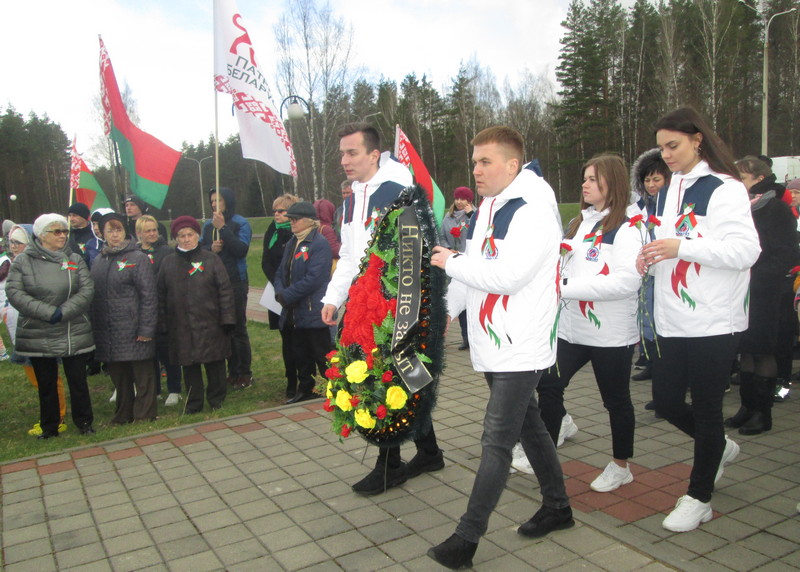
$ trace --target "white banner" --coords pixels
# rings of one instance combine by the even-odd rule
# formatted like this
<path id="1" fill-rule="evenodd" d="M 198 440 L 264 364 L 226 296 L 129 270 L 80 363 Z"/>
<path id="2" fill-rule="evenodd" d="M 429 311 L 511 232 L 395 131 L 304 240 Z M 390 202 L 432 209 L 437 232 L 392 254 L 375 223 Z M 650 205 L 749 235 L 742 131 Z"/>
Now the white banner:
<path id="1" fill-rule="evenodd" d="M 291 144 L 282 121 L 273 111 L 275 107 L 266 80 L 257 63 L 255 51 L 246 28 L 236 6 L 235 0 L 214 0 L 214 39 L 215 43 L 214 70 L 214 84 L 217 91 L 231 94 L 239 127 L 243 157 L 262 161 L 281 173 L 297 176 L 296 165 Z"/>

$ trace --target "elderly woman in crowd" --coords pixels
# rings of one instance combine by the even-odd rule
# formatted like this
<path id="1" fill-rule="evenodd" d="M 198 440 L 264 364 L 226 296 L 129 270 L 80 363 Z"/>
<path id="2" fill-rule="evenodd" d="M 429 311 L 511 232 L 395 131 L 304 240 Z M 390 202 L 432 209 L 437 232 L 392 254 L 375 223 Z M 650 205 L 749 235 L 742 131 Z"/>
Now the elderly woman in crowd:
<path id="1" fill-rule="evenodd" d="M 275 285 L 276 274 L 280 266 L 286 245 L 293 236 L 289 220 L 286 216 L 287 211 L 291 206 L 299 201 L 299 197 L 289 194 L 284 194 L 273 201 L 274 218 L 267 230 L 264 237 L 264 245 L 262 257 L 262 269 L 270 284 Z M 279 326 L 280 316 L 270 310 L 268 314 L 270 330 L 280 329 L 282 341 L 282 352 L 287 383 L 286 390 L 286 398 L 291 399 L 295 395 L 297 388 L 297 365 L 294 360 L 292 350 L 291 329 L 281 330 Z"/>
<path id="2" fill-rule="evenodd" d="M 8 255 L 12 261 L 25 250 L 32 240 L 32 226 L 28 224 L 22 225 L 13 224 L 6 236 L 9 248 Z M 5 321 L 12 344 L 16 345 L 16 330 L 20 313 L 6 301 L 5 306 Z M 19 355 L 15 350 L 11 356 L 11 362 L 22 366 L 27 378 L 33 387 L 38 389 L 38 382 L 29 358 Z M 67 429 L 64 419 L 66 414 L 66 403 L 63 380 L 59 374 L 56 383 L 59 406 L 60 422 L 58 428 L 59 434 Z M 28 432 L 29 435 L 38 436 L 42 434 L 41 424 L 38 420 Z M 3 291 L 5 294 L 5 284 L 3 284 Z"/>
<path id="3" fill-rule="evenodd" d="M 165 257 L 173 252 L 172 248 L 168 245 L 165 238 L 159 234 L 158 221 L 150 215 L 143 215 L 136 222 L 136 232 L 141 250 L 147 255 L 153 266 L 154 273 L 157 277 L 162 262 Z M 177 405 L 182 398 L 181 391 L 181 367 L 173 364 L 169 360 L 168 339 L 161 333 L 156 338 L 156 359 L 154 363 L 156 375 L 157 394 L 161 393 L 161 364 L 166 371 L 168 395 L 164 403 L 167 407 Z"/>
<path id="4" fill-rule="evenodd" d="M 39 389 L 41 439 L 58 437 L 61 420 L 57 387 L 59 357 L 62 362 L 69 387 L 72 419 L 81 434 L 93 434 L 93 414 L 86 373 L 86 356 L 95 348 L 88 312 L 94 292 L 94 286 L 87 267 L 82 257 L 65 248 L 68 236 L 67 219 L 58 214 L 43 214 L 35 220 L 33 230 L 36 237 L 16 259 L 10 270 L 6 286 L 9 302 L 19 313 L 20 319 L 16 327 L 16 352 L 31 359 Z"/>
<path id="5" fill-rule="evenodd" d="M 299 385 L 295 394 L 286 403 L 294 403 L 315 397 L 314 390 L 314 369 L 324 366 L 325 356 L 331 348 L 331 341 L 328 327 L 321 319 L 322 300 L 330 278 L 332 255 L 329 243 L 318 231 L 319 223 L 314 205 L 307 202 L 300 202 L 289 207 L 286 215 L 289 219 L 293 236 L 286 245 L 280 266 L 275 278 L 275 298 L 283 307 L 280 319 L 280 331 L 291 330 L 293 358 L 297 368 Z"/>
<path id="6" fill-rule="evenodd" d="M 169 336 L 169 363 L 182 366 L 187 393 L 186 413 L 202 412 L 204 400 L 201 365 L 205 366 L 207 382 L 206 397 L 212 411 L 221 408 L 227 392 L 225 360 L 231 353 L 230 334 L 235 326 L 236 320 L 232 287 L 224 264 L 216 254 L 199 246 L 200 226 L 192 216 L 181 216 L 173 221 L 170 232 L 177 243 L 175 252 L 167 256 L 162 263 L 158 276 L 158 304 L 159 330 Z"/>
<path id="7" fill-rule="evenodd" d="M 117 213 L 108 213 L 101 218 L 100 227 L 105 243 L 100 255 L 94 260 L 91 273 L 95 283 L 95 295 L 92 305 L 92 320 L 97 343 L 96 360 L 108 363 L 108 372 L 114 384 L 117 396 L 115 413 L 111 423 L 122 424 L 143 420 L 153 420 L 157 417 L 156 382 L 153 360 L 155 353 L 154 339 L 157 316 L 157 306 L 155 276 L 150 261 L 128 234 L 125 217 Z"/>

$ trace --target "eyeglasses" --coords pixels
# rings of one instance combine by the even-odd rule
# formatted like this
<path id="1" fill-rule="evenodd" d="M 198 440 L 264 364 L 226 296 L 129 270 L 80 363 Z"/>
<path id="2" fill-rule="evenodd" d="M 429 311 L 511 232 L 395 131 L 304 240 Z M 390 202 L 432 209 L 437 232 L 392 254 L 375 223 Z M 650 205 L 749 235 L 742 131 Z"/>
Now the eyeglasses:
<path id="1" fill-rule="evenodd" d="M 53 229 L 55 230 L 50 230 L 46 231 L 46 232 L 54 234 L 56 236 L 64 236 L 68 235 L 69 231 L 66 229 Z"/>

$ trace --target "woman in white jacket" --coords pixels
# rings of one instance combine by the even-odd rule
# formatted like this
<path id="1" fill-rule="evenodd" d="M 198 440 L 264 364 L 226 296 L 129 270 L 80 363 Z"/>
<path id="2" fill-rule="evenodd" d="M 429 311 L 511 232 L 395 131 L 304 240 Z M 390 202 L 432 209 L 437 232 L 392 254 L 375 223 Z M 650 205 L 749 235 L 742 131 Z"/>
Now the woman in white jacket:
<path id="1" fill-rule="evenodd" d="M 644 246 L 636 264 L 641 274 L 648 270 L 654 275 L 654 314 L 660 354 L 653 367 L 653 390 L 656 410 L 670 422 L 694 440 L 694 463 L 687 492 L 663 522 L 663 527 L 674 532 L 690 531 L 712 518 L 711 495 L 725 465 L 738 454 L 739 446 L 724 435 L 722 402 L 740 335 L 748 326 L 749 270 L 760 254 L 759 241 L 752 219 L 748 195 L 727 147 L 694 109 L 683 108 L 666 115 L 655 124 L 657 144 L 667 165 L 673 173 L 669 188 L 659 194 L 655 212 L 661 223 L 656 229 L 656 239 Z M 691 394 L 691 406 L 685 400 L 687 389 Z"/>
<path id="2" fill-rule="evenodd" d="M 575 373 L 587 363 L 591 362 L 603 403 L 609 414 L 612 438 L 612 459 L 601 474 L 591 483 L 591 489 L 600 492 L 609 492 L 634 480 L 627 462 L 633 455 L 635 416 L 630 394 L 630 374 L 633 349 L 639 337 L 636 318 L 639 280 L 635 265 L 636 257 L 642 245 L 640 229 L 626 217 L 629 195 L 628 171 L 622 159 L 615 155 L 599 155 L 588 161 L 583 168 L 581 214 L 569 224 L 562 247 L 561 287 L 562 307 L 558 321 L 557 365 L 545 372 L 539 385 L 540 406 L 545 424 L 553 439 L 557 439 L 564 410 L 564 390 Z"/>

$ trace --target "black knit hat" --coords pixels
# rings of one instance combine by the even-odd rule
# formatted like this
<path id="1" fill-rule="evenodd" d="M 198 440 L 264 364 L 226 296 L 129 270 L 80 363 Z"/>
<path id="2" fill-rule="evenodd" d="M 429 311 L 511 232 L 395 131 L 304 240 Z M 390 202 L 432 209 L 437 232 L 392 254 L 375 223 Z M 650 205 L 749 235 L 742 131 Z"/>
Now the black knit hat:
<path id="1" fill-rule="evenodd" d="M 80 202 L 76 202 L 69 206 L 68 210 L 68 214 L 75 214 L 87 220 L 90 218 L 90 214 L 89 207 L 84 204 Z"/>
<path id="2" fill-rule="evenodd" d="M 286 218 L 293 219 L 308 218 L 316 221 L 318 218 L 316 211 L 312 203 L 305 201 L 301 201 L 290 206 L 286 214 Z"/>

